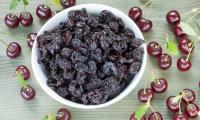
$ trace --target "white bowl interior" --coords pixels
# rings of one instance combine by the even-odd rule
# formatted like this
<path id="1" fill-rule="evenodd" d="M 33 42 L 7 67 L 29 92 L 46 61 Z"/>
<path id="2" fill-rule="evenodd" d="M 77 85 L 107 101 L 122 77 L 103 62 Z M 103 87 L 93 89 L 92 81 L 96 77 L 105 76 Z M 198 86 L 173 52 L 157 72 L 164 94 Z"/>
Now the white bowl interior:
<path id="1" fill-rule="evenodd" d="M 37 47 L 37 41 L 35 40 L 32 50 L 32 58 L 31 60 L 32 64 L 32 68 L 37 81 L 46 93 L 57 101 L 61 103 L 72 107 L 86 109 L 102 108 L 103 107 L 108 106 L 120 100 L 130 93 L 133 90 L 140 80 L 144 72 L 146 64 L 147 56 L 146 47 L 144 43 L 142 46 L 143 47 L 145 52 L 144 52 L 142 64 L 141 68 L 137 75 L 133 78 L 132 82 L 125 88 L 123 92 L 121 92 L 118 96 L 107 102 L 103 104 L 97 105 L 85 105 L 76 103 L 65 99 L 61 97 L 55 92 L 46 84 L 47 78 L 45 71 L 41 64 L 38 64 L 39 52 L 38 48 Z M 40 35 L 44 33 L 44 31 L 52 30 L 55 27 L 61 22 L 65 22 L 68 18 L 68 12 L 72 10 L 81 10 L 82 8 L 86 8 L 87 12 L 91 14 L 98 14 L 103 10 L 107 10 L 112 12 L 113 14 L 122 19 L 125 24 L 125 27 L 131 29 L 135 34 L 136 38 L 144 39 L 142 34 L 136 24 L 126 15 L 120 11 L 114 8 L 108 6 L 96 4 L 81 4 L 83 5 L 78 5 L 64 10 L 56 15 L 46 22 L 44 26 L 42 27 L 38 33 L 38 35 Z"/>

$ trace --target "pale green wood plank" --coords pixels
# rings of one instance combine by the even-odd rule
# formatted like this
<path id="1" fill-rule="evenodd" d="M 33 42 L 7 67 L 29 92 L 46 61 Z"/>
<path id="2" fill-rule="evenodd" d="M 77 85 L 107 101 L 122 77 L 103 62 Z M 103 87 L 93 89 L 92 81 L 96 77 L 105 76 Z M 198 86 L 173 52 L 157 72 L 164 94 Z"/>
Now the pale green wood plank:
<path id="1" fill-rule="evenodd" d="M 14 30 L 10 30 L 6 28 L 3 21 L 8 9 L 9 1 L 4 0 L 0 0 L 0 24 L 0 32 L 12 33 L 8 35 L 0 35 L 1 38 L 8 43 L 12 41 L 17 41 L 23 46 L 23 50 L 22 54 L 19 58 L 15 59 L 10 59 L 6 57 L 4 45 L 3 47 L 0 43 L 0 111 L 0 115 L 2 120 L 42 120 L 43 117 L 50 112 L 56 112 L 59 107 L 67 107 L 57 102 L 48 96 L 40 87 L 37 83 L 33 75 L 31 68 L 30 62 L 30 58 L 31 50 L 27 47 L 26 40 L 26 34 L 30 32 L 37 32 L 42 25 L 38 19 L 35 14 L 35 9 L 37 5 L 43 2 L 42 0 L 32 0 L 31 5 L 27 10 L 31 12 L 34 16 L 34 23 L 31 28 L 26 28 L 20 27 Z M 198 44 L 193 54 L 193 66 L 191 70 L 187 73 L 183 73 L 179 72 L 176 68 L 176 63 L 175 58 L 173 62 L 173 67 L 166 71 L 160 71 L 159 74 L 169 80 L 169 90 L 165 93 L 161 95 L 156 95 L 155 99 L 152 103 L 156 110 L 160 111 L 163 115 L 165 120 L 171 120 L 171 113 L 168 112 L 165 105 L 165 100 L 168 96 L 173 95 L 179 91 L 183 88 L 191 88 L 197 92 L 197 103 L 200 103 L 200 99 L 199 98 L 200 94 L 198 86 L 199 77 L 200 77 L 199 71 L 200 67 L 199 60 L 200 62 L 199 48 Z M 130 113 L 135 110 L 137 106 L 141 104 L 137 99 L 137 93 L 138 89 L 142 88 L 144 84 L 145 79 L 147 79 L 147 73 L 157 68 L 155 60 L 149 58 L 145 73 L 139 85 L 125 98 L 119 102 L 109 107 L 93 110 L 86 110 L 76 109 L 68 107 L 72 114 L 74 120 L 108 120 L 112 119 L 119 120 L 128 120 Z M 171 38 L 173 38 L 171 31 L 166 23 L 165 19 L 165 15 L 168 10 L 172 9 L 176 9 L 180 11 L 180 13 L 184 13 L 192 8 L 200 6 L 200 0 L 155 0 L 157 1 L 153 7 L 151 13 L 149 17 L 155 24 L 153 30 L 149 33 L 145 35 L 147 43 L 151 40 L 157 41 L 161 43 L 164 41 L 164 37 L 165 33 L 169 33 Z M 24 101 L 21 97 L 19 93 L 20 89 L 16 81 L 13 76 L 16 66 L 20 65 L 22 64 L 28 66 L 31 71 L 31 75 L 30 83 L 36 90 L 37 94 L 36 98 L 32 101 Z M 77 0 L 78 4 L 89 3 L 96 3 L 105 4 L 116 8 L 122 11 L 127 14 L 130 7 L 135 6 L 143 6 L 138 0 Z M 144 9 L 146 16 L 148 9 Z M 18 14 L 21 12 L 17 12 Z"/>

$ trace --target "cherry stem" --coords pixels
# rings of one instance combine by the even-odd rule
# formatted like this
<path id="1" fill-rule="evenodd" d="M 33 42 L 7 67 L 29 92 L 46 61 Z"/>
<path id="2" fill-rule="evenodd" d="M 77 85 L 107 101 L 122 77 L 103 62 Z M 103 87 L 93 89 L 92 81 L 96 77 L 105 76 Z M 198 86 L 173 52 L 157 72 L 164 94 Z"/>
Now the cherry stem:
<path id="1" fill-rule="evenodd" d="M 192 45 L 186 59 L 186 61 L 188 61 L 192 52 L 193 49 L 198 40 L 193 40 L 195 41 L 192 41 L 191 45 L 192 43 Z"/>
<path id="2" fill-rule="evenodd" d="M 181 15 L 181 17 L 183 17 L 192 13 L 195 13 L 200 10 L 200 8 L 196 8 L 192 9 L 192 10 Z"/>
<path id="3" fill-rule="evenodd" d="M 44 1 L 45 6 L 43 7 L 47 8 L 47 0 L 44 0 Z"/>
<path id="4" fill-rule="evenodd" d="M 199 14 L 200 14 L 200 10 L 197 12 L 189 18 L 186 22 L 187 23 L 188 23 L 192 20 Z"/>
<path id="5" fill-rule="evenodd" d="M 144 4 L 141 8 L 142 9 L 152 2 L 154 0 L 150 0 Z"/>
<path id="6" fill-rule="evenodd" d="M 10 46 L 6 43 L 5 43 L 1 38 L 0 41 L 2 43 L 7 47 Z"/>
<path id="7" fill-rule="evenodd" d="M 181 105 L 181 103 L 183 95 L 181 92 L 181 96 L 179 100 L 179 114 L 182 114 Z"/>
<path id="8" fill-rule="evenodd" d="M 150 0 L 152 1 L 149 7 L 149 10 L 146 16 L 148 18 L 150 14 L 152 9 L 151 9 L 153 5 L 155 0 Z"/>
<path id="9" fill-rule="evenodd" d="M 168 44 L 169 42 L 169 38 L 167 33 L 166 35 L 166 40 Z"/>

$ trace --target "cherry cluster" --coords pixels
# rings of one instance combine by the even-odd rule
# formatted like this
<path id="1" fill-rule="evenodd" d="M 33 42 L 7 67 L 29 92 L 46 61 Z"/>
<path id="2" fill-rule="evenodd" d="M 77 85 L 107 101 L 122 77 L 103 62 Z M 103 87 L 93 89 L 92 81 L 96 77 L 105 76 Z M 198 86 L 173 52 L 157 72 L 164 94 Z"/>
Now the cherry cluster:
<path id="1" fill-rule="evenodd" d="M 172 96 L 168 97 L 166 101 L 166 105 L 169 111 L 173 112 L 174 113 L 173 120 L 188 120 L 190 118 L 197 118 L 195 117 L 199 116 L 200 110 L 199 106 L 195 103 L 196 96 L 194 91 L 190 89 L 183 89 L 178 96 Z"/>
<path id="2" fill-rule="evenodd" d="M 174 10 L 172 10 L 168 12 L 166 16 L 166 19 L 170 26 L 172 27 L 173 31 L 174 34 L 178 41 L 178 47 L 180 51 L 183 55 L 188 55 L 186 56 L 181 56 L 177 61 L 177 68 L 181 71 L 187 71 L 191 68 L 192 64 L 190 60 L 189 61 L 189 56 L 191 52 L 192 52 L 194 48 L 193 46 L 193 42 L 189 39 L 188 38 L 186 34 L 187 33 L 184 33 L 180 26 L 181 17 L 178 11 Z"/>
<path id="3" fill-rule="evenodd" d="M 162 48 L 159 43 L 155 42 L 157 41 L 153 41 L 149 43 L 147 47 L 147 51 L 150 56 L 157 58 L 158 64 L 159 67 L 163 70 L 167 70 L 169 67 L 170 69 L 170 67 L 172 63 L 172 59 L 170 55 L 166 53 L 161 53 L 163 52 Z"/>
<path id="4" fill-rule="evenodd" d="M 142 18 L 142 9 L 138 7 L 132 7 L 129 11 L 128 16 L 129 14 L 129 16 L 137 25 L 141 31 L 145 33 L 145 32 L 149 32 L 151 29 L 153 25 L 152 21 L 144 18 Z"/>
<path id="5" fill-rule="evenodd" d="M 144 103 L 149 102 L 147 101 L 152 101 L 154 97 L 154 94 L 158 94 L 162 93 L 166 91 L 168 87 L 168 83 L 166 79 L 162 78 L 160 78 L 156 77 L 154 71 L 152 75 L 155 77 L 153 80 L 150 85 L 152 86 L 148 88 L 147 85 L 148 80 L 146 80 L 145 87 L 144 89 L 140 89 L 138 92 L 138 97 L 139 101 L 143 102 Z M 157 112 L 154 111 L 152 107 L 149 108 L 151 108 L 153 112 L 149 115 L 148 120 L 163 120 L 161 113 Z M 135 117 L 135 113 L 132 113 L 131 118 L 130 116 L 130 120 L 138 120 Z M 142 120 L 146 120 L 145 116 L 144 116 L 140 119 Z"/>
<path id="6" fill-rule="evenodd" d="M 29 85 L 28 85 L 27 81 L 30 77 L 30 73 L 29 69 L 25 66 L 23 65 L 21 65 L 16 68 L 16 73 L 18 81 L 20 84 L 22 88 L 21 89 L 21 96 L 26 100 L 30 100 L 34 98 L 36 93 L 34 89 Z"/>

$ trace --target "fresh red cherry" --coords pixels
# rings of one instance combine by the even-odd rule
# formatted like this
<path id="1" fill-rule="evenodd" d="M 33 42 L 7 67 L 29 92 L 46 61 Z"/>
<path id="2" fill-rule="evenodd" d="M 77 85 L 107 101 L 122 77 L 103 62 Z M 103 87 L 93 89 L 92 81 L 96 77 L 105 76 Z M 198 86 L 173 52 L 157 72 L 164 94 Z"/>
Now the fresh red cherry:
<path id="1" fill-rule="evenodd" d="M 76 4 L 76 0 L 60 0 L 61 4 L 64 8 L 68 8 L 74 6 Z"/>
<path id="2" fill-rule="evenodd" d="M 198 113 L 200 110 L 198 106 L 198 105 L 195 104 L 195 103 L 191 103 L 187 105 L 185 109 L 185 114 L 190 117 L 193 118 L 197 117 L 198 115 Z"/>
<path id="3" fill-rule="evenodd" d="M 174 35 L 178 38 L 186 37 L 186 33 L 182 31 L 184 30 L 181 29 L 179 22 L 177 25 L 176 23 L 173 27 L 173 31 Z"/>
<path id="4" fill-rule="evenodd" d="M 30 26 L 33 22 L 33 18 L 31 14 L 32 13 L 27 12 L 23 12 L 21 13 L 19 19 L 20 17 L 20 23 L 25 27 L 26 27 Z"/>
<path id="5" fill-rule="evenodd" d="M 39 18 L 43 20 L 45 20 L 49 19 L 52 15 L 52 13 L 50 7 L 47 6 L 43 4 L 41 5 L 39 5 L 36 10 L 36 13 Z"/>
<path id="6" fill-rule="evenodd" d="M 14 42 L 11 42 L 8 46 L 6 52 L 8 57 L 13 58 L 14 58 L 18 57 L 21 53 L 21 47 L 18 43 Z"/>
<path id="7" fill-rule="evenodd" d="M 163 120 L 162 115 L 158 112 L 154 112 L 149 115 L 148 120 Z"/>
<path id="8" fill-rule="evenodd" d="M 26 100 L 31 100 L 35 97 L 35 93 L 36 94 L 34 89 L 29 85 L 25 88 L 26 87 L 22 87 L 21 90 L 21 96 Z"/>
<path id="9" fill-rule="evenodd" d="M 132 20 L 136 22 L 137 20 L 141 19 L 142 15 L 142 11 L 141 8 L 137 7 L 132 7 L 129 11 L 129 16 Z"/>
<path id="10" fill-rule="evenodd" d="M 172 60 L 171 56 L 165 53 L 166 54 L 161 54 L 159 58 L 158 59 L 158 63 L 159 67 L 163 70 L 168 70 L 166 69 L 170 68 L 171 64 L 172 64 Z"/>
<path id="11" fill-rule="evenodd" d="M 37 33 L 29 33 L 27 36 L 27 43 L 30 48 L 34 47 L 33 46 L 33 44 L 37 35 Z"/>
<path id="12" fill-rule="evenodd" d="M 30 76 L 30 74 L 29 70 L 26 66 L 22 65 L 21 65 L 16 68 L 16 72 L 19 72 L 21 75 L 22 73 L 22 75 L 24 78 L 24 80 L 28 80 Z"/>
<path id="13" fill-rule="evenodd" d="M 11 14 L 7 14 L 5 17 L 4 21 L 7 27 L 12 29 L 18 27 L 20 20 L 18 17 L 18 16 L 15 15 L 10 13 Z"/>
<path id="14" fill-rule="evenodd" d="M 184 114 L 182 114 L 176 113 L 178 114 L 174 114 L 173 119 L 174 120 L 188 120 L 188 116 Z"/>
<path id="15" fill-rule="evenodd" d="M 178 43 L 178 47 L 181 52 L 182 53 L 188 55 L 186 54 L 190 54 L 189 53 L 191 49 L 191 47 L 193 52 L 194 48 L 194 47 L 192 49 L 192 43 L 193 42 L 189 39 L 185 37 L 181 38 L 180 38 Z"/>
<path id="16" fill-rule="evenodd" d="M 170 24 L 174 25 L 179 23 L 181 19 L 180 14 L 179 15 L 178 11 L 174 10 L 172 10 L 168 12 L 166 16 L 167 22 Z"/>
<path id="17" fill-rule="evenodd" d="M 196 96 L 194 91 L 190 89 L 183 89 L 182 93 L 183 95 L 183 101 L 186 103 L 191 103 L 195 101 L 196 97 Z"/>
<path id="18" fill-rule="evenodd" d="M 137 21 L 136 23 L 140 30 L 145 33 L 145 32 L 149 32 L 151 29 L 153 25 L 152 21 L 148 20 L 144 18 L 142 18 L 138 20 Z"/>
<path id="19" fill-rule="evenodd" d="M 184 72 L 187 71 L 191 68 L 192 64 L 190 60 L 186 60 L 188 59 L 184 56 L 183 56 L 179 58 L 177 62 L 177 67 L 180 71 Z"/>
<path id="20" fill-rule="evenodd" d="M 68 109 L 64 108 L 60 108 L 62 109 L 59 109 L 56 116 L 56 120 L 71 120 L 71 115 Z"/>
<path id="21" fill-rule="evenodd" d="M 154 96 L 154 94 L 152 90 L 153 89 L 147 88 L 144 90 L 145 89 L 140 89 L 138 92 L 138 99 L 142 102 L 147 102 L 149 99 L 152 100 Z"/>
<path id="22" fill-rule="evenodd" d="M 148 54 L 151 56 L 155 57 L 159 57 L 162 53 L 162 49 L 160 45 L 156 42 L 152 41 L 154 42 L 150 42 L 147 47 Z"/>
<path id="23" fill-rule="evenodd" d="M 179 102 L 178 101 L 174 101 L 172 100 L 176 97 L 175 96 L 171 96 L 167 99 L 166 104 L 167 107 L 170 111 L 174 112 L 178 112 L 179 110 Z"/>
<path id="24" fill-rule="evenodd" d="M 152 82 L 151 83 L 151 89 L 156 93 L 161 93 L 167 90 L 168 86 L 168 82 L 163 78 L 159 78 L 157 79 Z"/>
<path id="25" fill-rule="evenodd" d="M 137 120 L 135 117 L 135 113 L 132 113 L 130 117 L 130 120 Z M 144 116 L 139 120 L 146 120 L 145 116 Z"/>

